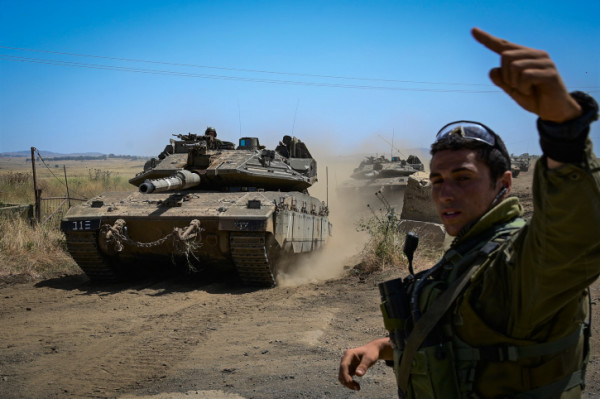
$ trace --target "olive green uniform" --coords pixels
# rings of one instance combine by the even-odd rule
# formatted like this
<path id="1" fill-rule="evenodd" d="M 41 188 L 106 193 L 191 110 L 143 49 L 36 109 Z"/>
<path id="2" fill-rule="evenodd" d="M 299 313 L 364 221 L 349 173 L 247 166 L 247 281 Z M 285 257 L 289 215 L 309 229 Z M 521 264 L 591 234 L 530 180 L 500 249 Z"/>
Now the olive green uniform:
<path id="1" fill-rule="evenodd" d="M 459 382 L 456 392 L 441 397 L 488 398 L 581 398 L 586 340 L 581 332 L 588 315 L 589 303 L 587 288 L 600 275 L 600 164 L 593 154 L 589 138 L 586 147 L 587 168 L 568 163 L 555 170 L 548 170 L 544 156 L 537 163 L 533 182 L 534 212 L 531 221 L 511 234 L 474 273 L 469 284 L 438 328 L 450 343 L 436 350 L 435 355 L 427 354 L 423 346 L 412 363 L 407 397 L 439 397 L 431 393 L 442 380 L 454 378 Z M 449 252 L 468 241 L 489 239 L 489 232 L 498 226 L 515 224 L 523 212 L 517 198 L 512 197 L 505 200 L 483 216 L 463 235 L 456 239 Z M 450 368 L 440 373 L 442 378 L 434 381 L 435 368 L 442 367 L 435 362 L 448 356 L 453 358 Z M 419 296 L 419 306 L 425 315 L 433 300 L 430 293 Z M 395 349 L 396 373 L 402 350 Z M 450 273 L 446 278 L 446 284 L 457 278 Z M 453 376 L 444 376 L 451 368 Z M 422 378 L 432 378 L 423 385 Z"/>
<path id="2" fill-rule="evenodd" d="M 591 149 L 589 138 L 586 153 L 589 170 L 572 164 L 567 164 L 555 170 L 547 169 L 545 157 L 537 163 L 533 183 L 534 213 L 530 222 L 500 254 L 474 276 L 457 311 L 454 324 L 460 338 L 471 345 L 480 346 L 508 343 L 519 346 L 555 341 L 576 331 L 586 319 L 589 306 L 586 288 L 595 281 L 600 272 L 600 166 Z M 505 361 L 482 364 L 475 383 L 476 391 L 486 398 L 534 389 L 571 374 L 581 367 L 584 339 L 580 339 L 579 344 L 556 354 L 526 358 L 515 362 Z M 487 214 L 461 239 L 467 239 L 496 222 L 495 218 L 509 218 L 518 206 L 514 199 L 508 199 Z M 569 394 L 563 394 L 562 398 L 575 398 L 581 396 L 578 384 Z"/>

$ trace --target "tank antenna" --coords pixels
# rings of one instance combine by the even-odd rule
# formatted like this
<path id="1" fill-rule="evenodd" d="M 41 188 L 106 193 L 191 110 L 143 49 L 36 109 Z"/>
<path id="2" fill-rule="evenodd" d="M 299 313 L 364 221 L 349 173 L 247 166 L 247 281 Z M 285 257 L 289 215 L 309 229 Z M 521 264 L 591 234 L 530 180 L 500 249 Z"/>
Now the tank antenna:
<path id="1" fill-rule="evenodd" d="M 239 99 L 238 100 L 238 110 L 239 126 L 240 131 L 239 134 L 240 139 L 242 136 L 241 118 L 241 112 L 240 108 Z"/>
<path id="2" fill-rule="evenodd" d="M 395 131 L 393 127 L 392 139 L 390 151 L 390 160 L 394 159 L 393 158 L 394 141 L 394 139 Z"/>
<path id="3" fill-rule="evenodd" d="M 328 166 L 326 166 L 326 202 L 327 200 L 326 204 L 328 208 Z"/>
<path id="4" fill-rule="evenodd" d="M 378 137 L 384 141 L 388 144 L 391 145 L 392 149 L 399 153 L 402 157 L 405 157 L 403 153 L 401 152 L 399 148 L 394 147 L 393 143 L 392 143 L 388 140 L 379 134 L 378 133 Z"/>
<path id="5" fill-rule="evenodd" d="M 299 104 L 299 99 L 297 99 L 297 103 L 294 115 L 292 130 L 292 135 L 293 137 L 295 127 L 296 117 Z"/>

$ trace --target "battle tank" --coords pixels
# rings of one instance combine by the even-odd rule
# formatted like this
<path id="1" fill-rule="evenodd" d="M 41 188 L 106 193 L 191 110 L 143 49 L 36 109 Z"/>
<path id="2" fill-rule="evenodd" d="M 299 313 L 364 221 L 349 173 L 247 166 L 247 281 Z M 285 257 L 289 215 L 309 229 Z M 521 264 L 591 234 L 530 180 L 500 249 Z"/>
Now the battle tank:
<path id="1" fill-rule="evenodd" d="M 408 183 L 408 177 L 418 171 L 424 171 L 424 165 L 417 156 L 411 155 L 405 160 L 393 155 L 390 160 L 384 156 L 377 157 L 369 156 L 362 160 L 350 175 L 351 179 L 345 181 L 337 187 L 337 193 L 355 201 L 354 206 L 360 208 L 365 206 L 376 207 L 380 205 L 380 201 L 400 211 L 403 201 L 403 195 Z"/>
<path id="2" fill-rule="evenodd" d="M 146 162 L 144 170 L 128 181 L 139 188 L 137 192 L 115 192 L 103 193 L 81 205 L 71 208 L 60 224 L 66 236 L 68 250 L 81 269 L 93 280 L 112 280 L 121 278 L 149 267 L 168 268 L 186 267 L 198 270 L 209 270 L 223 266 L 235 269 L 244 285 L 274 286 L 280 266 L 292 258 L 318 250 L 332 236 L 328 205 L 309 195 L 307 189 L 317 181 L 317 166 L 305 144 L 295 137 L 285 136 L 274 151 L 264 148 L 256 137 L 242 137 L 236 149 L 233 143 L 191 134 L 175 136 L 159 156 Z"/>
<path id="3" fill-rule="evenodd" d="M 529 154 L 524 154 L 517 156 L 511 155 L 511 169 L 513 177 L 517 177 L 520 172 L 528 172 L 530 164 L 530 159 Z"/>
<path id="4" fill-rule="evenodd" d="M 377 157 L 369 156 L 365 158 L 353 172 L 351 177 L 355 179 L 382 179 L 406 176 L 408 176 L 418 171 L 424 171 L 424 166 L 418 157 L 411 155 L 405 160 L 401 159 L 400 157 L 394 156 L 389 160 L 383 156 Z"/>

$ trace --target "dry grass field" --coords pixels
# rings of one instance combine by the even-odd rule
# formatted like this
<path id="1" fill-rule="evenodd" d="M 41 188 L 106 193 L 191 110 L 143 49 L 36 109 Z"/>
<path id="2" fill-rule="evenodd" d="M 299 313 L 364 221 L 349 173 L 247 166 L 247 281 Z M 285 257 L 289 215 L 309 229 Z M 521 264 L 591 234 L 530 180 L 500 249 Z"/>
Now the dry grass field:
<path id="1" fill-rule="evenodd" d="M 143 170 L 145 160 L 141 159 L 134 160 L 118 158 L 111 158 L 104 160 L 88 160 L 84 161 L 72 160 L 51 161 L 53 160 L 36 161 L 36 167 L 38 187 L 42 189 L 44 197 L 66 196 L 65 171 L 69 188 L 73 197 L 90 197 L 106 190 L 125 190 L 135 188 L 127 182 L 137 173 Z M 18 204 L 33 203 L 34 199 L 31 162 L 22 157 L 0 157 L 0 202 Z"/>
<path id="2" fill-rule="evenodd" d="M 60 217 L 66 208 L 65 199 L 50 199 L 42 201 L 42 223 L 33 225 L 24 219 L 0 215 L 0 277 L 16 276 L 35 279 L 56 274 L 78 272 L 78 268 L 72 259 L 65 251 L 65 241 L 63 233 L 59 229 Z M 87 199 L 105 191 L 135 190 L 135 186 L 129 185 L 128 180 L 143 169 L 144 160 L 134 160 L 115 158 L 104 160 L 82 161 L 69 160 L 65 161 L 36 160 L 37 187 L 42 190 L 42 198 L 63 198 L 67 196 L 67 185 L 71 199 Z M 32 165 L 26 158 L 19 157 L 5 158 L 0 156 L 0 207 L 9 204 L 21 205 L 34 203 L 34 195 Z M 78 200 L 73 200 L 72 204 L 77 204 Z M 62 204 L 63 209 L 57 209 Z"/>

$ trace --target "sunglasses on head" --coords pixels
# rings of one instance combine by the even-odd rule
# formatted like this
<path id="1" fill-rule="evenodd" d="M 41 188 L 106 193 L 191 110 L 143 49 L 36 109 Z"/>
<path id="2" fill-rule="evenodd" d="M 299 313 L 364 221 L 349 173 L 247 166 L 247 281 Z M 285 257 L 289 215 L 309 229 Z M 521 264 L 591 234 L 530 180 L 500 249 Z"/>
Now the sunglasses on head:
<path id="1" fill-rule="evenodd" d="M 436 142 L 452 135 L 457 135 L 466 139 L 478 141 L 485 143 L 492 147 L 496 147 L 496 134 L 488 127 L 478 122 L 463 120 L 449 123 L 440 129 L 436 136 Z"/>

